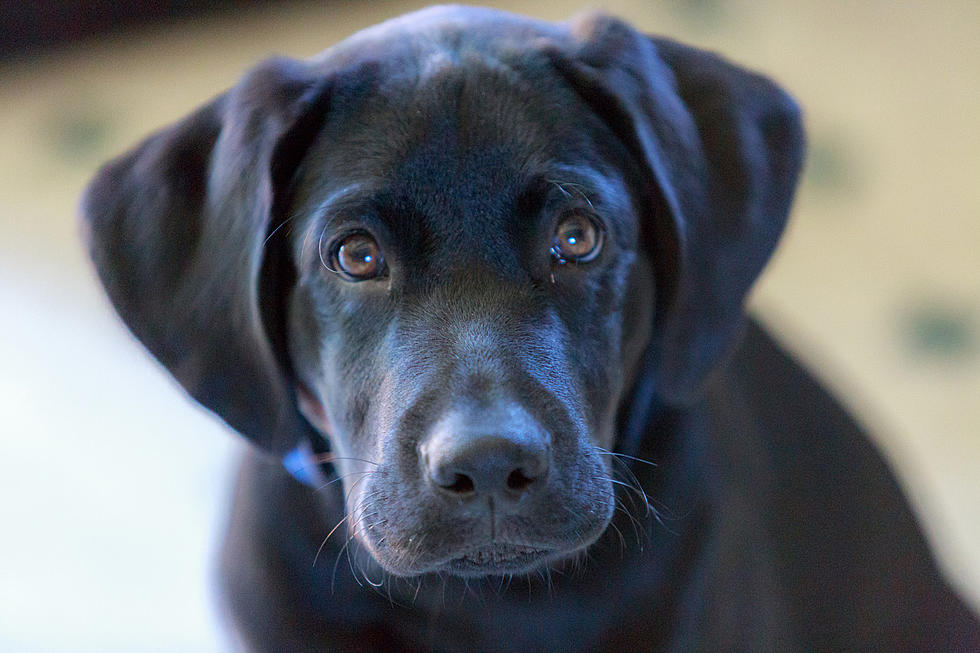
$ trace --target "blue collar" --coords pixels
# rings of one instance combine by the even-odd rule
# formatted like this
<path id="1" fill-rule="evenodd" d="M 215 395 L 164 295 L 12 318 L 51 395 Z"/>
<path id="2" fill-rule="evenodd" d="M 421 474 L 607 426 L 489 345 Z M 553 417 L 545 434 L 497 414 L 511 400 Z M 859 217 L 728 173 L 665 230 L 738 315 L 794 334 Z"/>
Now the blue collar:
<path id="1" fill-rule="evenodd" d="M 315 487 L 318 476 L 318 464 L 315 458 L 315 453 L 311 442 L 304 440 L 282 457 L 282 464 L 291 476 L 299 482 L 310 487 Z"/>

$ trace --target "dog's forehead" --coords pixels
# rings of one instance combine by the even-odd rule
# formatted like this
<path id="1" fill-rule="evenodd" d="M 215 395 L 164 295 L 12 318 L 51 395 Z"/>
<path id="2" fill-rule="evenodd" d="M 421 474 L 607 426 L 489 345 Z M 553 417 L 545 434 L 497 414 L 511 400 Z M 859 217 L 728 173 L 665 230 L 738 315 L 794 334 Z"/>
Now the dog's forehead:
<path id="1" fill-rule="evenodd" d="M 349 69 L 337 86 L 342 101 L 334 102 L 322 133 L 308 155 L 301 186 L 308 206 L 319 206 L 321 213 L 330 214 L 332 200 L 342 200 L 345 205 L 385 202 L 388 215 L 395 214 L 402 227 L 424 228 L 431 240 L 460 249 L 504 235 L 521 215 L 513 209 L 529 192 L 539 191 L 543 182 L 575 188 L 586 202 L 588 193 L 600 191 L 592 181 L 603 164 L 595 146 L 596 134 L 606 128 L 534 49 L 499 51 L 474 49 L 461 40 L 430 39 L 409 56 L 403 51 L 393 58 Z"/>
<path id="2" fill-rule="evenodd" d="M 365 163 L 391 162 L 409 156 L 412 150 L 432 143 L 441 149 L 452 148 L 456 158 L 463 147 L 470 151 L 507 146 L 515 158 L 530 159 L 548 140 L 569 143 L 581 130 L 570 127 L 569 113 L 578 102 L 572 90 L 560 79 L 543 50 L 548 27 L 558 35 L 554 25 L 531 21 L 499 12 L 439 7 L 385 23 L 348 39 L 323 55 L 321 73 L 332 80 L 331 123 L 336 129 L 328 138 L 336 152 L 342 144 L 348 149 L 363 149 Z"/>
<path id="3" fill-rule="evenodd" d="M 344 169 L 352 173 L 367 172 L 358 163 L 391 169 L 398 158 L 405 158 L 427 141 L 437 148 L 451 147 L 458 161 L 461 148 L 473 152 L 508 146 L 512 158 L 530 160 L 550 136 L 552 141 L 573 139 L 579 130 L 568 128 L 570 105 L 576 102 L 574 94 L 558 77 L 545 50 L 556 47 L 569 48 L 572 37 L 567 27 L 490 9 L 453 6 L 436 6 L 395 18 L 355 34 L 310 61 L 315 70 L 332 81 L 332 100 L 328 126 L 335 127 L 320 144 L 335 152 L 358 151 L 364 155 L 356 162 L 344 161 Z"/>

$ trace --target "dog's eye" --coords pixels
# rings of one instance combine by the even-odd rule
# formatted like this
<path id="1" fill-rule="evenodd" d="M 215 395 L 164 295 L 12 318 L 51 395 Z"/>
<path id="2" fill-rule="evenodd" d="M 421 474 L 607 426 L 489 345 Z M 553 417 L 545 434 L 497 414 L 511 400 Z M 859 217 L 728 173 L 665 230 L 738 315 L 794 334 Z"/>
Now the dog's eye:
<path id="1" fill-rule="evenodd" d="M 362 232 L 356 232 L 339 239 L 331 248 L 330 263 L 329 267 L 332 271 L 340 273 L 349 280 L 360 281 L 376 278 L 384 274 L 386 267 L 377 242 L 369 234 Z"/>
<path id="2" fill-rule="evenodd" d="M 559 263 L 571 262 L 582 263 L 593 260 L 600 252 L 603 240 L 602 232 L 590 218 L 580 213 L 573 213 L 563 218 L 556 228 L 551 249 L 552 256 Z"/>

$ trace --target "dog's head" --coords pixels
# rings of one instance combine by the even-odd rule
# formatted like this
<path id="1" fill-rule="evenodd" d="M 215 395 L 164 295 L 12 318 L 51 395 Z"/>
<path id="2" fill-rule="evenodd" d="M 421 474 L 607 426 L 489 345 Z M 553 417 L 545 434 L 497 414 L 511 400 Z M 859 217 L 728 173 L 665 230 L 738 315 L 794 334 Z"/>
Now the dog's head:
<path id="1" fill-rule="evenodd" d="M 679 404 L 694 398 L 737 331 L 744 298 L 782 231 L 803 152 L 798 109 L 775 85 L 709 54 L 639 34 L 616 19 L 594 14 L 556 26 L 483 9 L 438 8 L 410 15 L 360 33 L 311 61 L 273 60 L 254 68 L 236 87 L 101 170 L 83 202 L 89 245 L 102 281 L 123 320 L 192 395 L 256 444 L 280 454 L 309 439 L 327 439 L 346 490 L 351 529 L 382 566 L 401 576 L 441 570 L 466 575 L 518 572 L 581 550 L 605 531 L 615 506 L 608 451 L 617 446 L 617 425 L 653 400 Z"/>

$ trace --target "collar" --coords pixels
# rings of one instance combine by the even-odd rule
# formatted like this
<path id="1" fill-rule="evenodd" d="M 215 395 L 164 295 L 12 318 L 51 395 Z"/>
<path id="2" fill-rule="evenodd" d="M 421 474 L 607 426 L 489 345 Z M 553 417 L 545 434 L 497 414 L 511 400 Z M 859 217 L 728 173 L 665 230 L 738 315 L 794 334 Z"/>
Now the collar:
<path id="1" fill-rule="evenodd" d="M 303 484 L 312 487 L 315 479 L 314 465 L 312 447 L 309 442 L 303 442 L 295 447 L 284 455 L 282 459 L 282 464 L 294 479 Z"/>
<path id="2" fill-rule="evenodd" d="M 318 487 L 323 477 L 323 468 L 327 463 L 330 451 L 326 438 L 313 431 L 309 438 L 305 438 L 298 444 L 284 455 L 281 460 L 284 468 L 297 481 L 309 487 Z"/>

